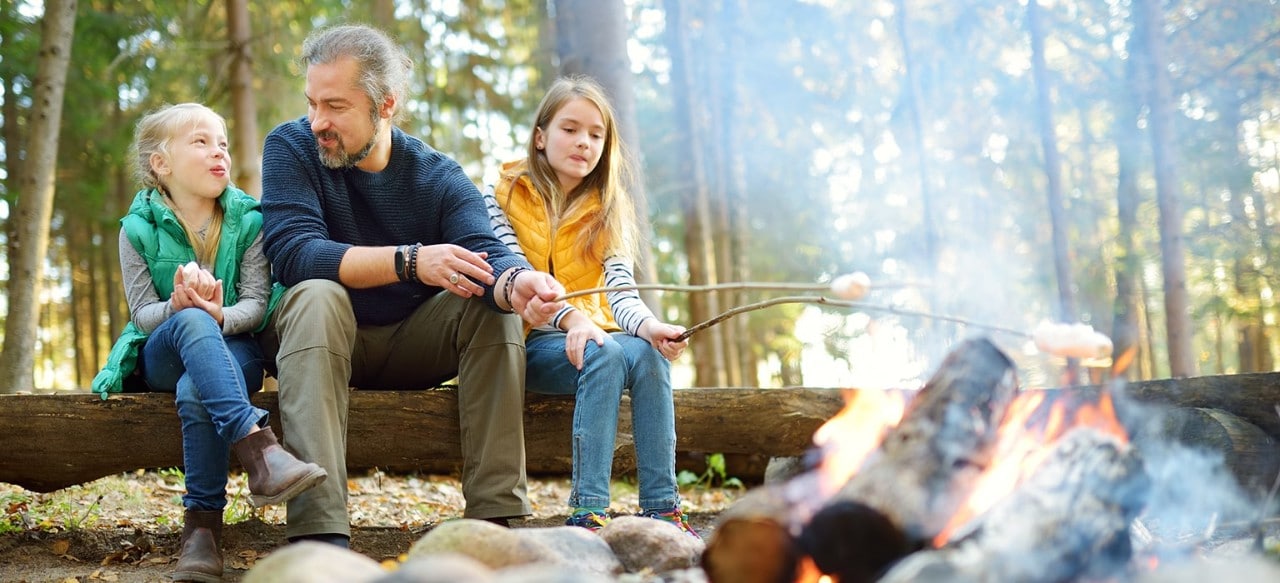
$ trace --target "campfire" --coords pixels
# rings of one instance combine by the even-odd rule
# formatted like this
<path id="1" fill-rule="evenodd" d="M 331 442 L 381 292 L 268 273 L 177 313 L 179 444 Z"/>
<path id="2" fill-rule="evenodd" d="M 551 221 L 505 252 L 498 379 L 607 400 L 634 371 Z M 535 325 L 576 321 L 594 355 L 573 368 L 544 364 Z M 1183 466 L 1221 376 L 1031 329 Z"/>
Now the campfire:
<path id="1" fill-rule="evenodd" d="M 751 491 L 723 514 L 704 556 L 703 566 L 712 582 L 1008 581 L 1035 582 L 1102 580 L 1120 576 L 1134 565 L 1129 530 L 1143 509 L 1152 483 L 1116 414 L 1109 394 L 1104 390 L 1088 403 L 1046 398 L 1045 392 L 1019 390 L 1014 363 L 989 340 L 975 339 L 958 344 L 923 388 L 915 391 L 859 391 L 841 412 L 816 433 L 810 472 Z"/>

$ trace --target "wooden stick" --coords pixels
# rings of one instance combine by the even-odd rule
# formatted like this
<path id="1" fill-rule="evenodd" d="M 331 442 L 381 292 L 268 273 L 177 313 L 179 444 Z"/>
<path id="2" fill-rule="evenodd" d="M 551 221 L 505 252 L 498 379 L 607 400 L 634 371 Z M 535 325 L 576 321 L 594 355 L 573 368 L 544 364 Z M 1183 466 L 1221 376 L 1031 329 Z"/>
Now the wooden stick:
<path id="1" fill-rule="evenodd" d="M 981 323 L 957 317 L 903 309 L 890 306 L 853 301 L 831 299 L 823 296 L 784 296 L 733 308 L 705 321 L 692 326 L 676 338 L 676 342 L 685 340 L 693 334 L 739 314 L 787 303 L 809 303 L 883 311 L 899 315 L 913 316 L 945 321 L 1006 333 L 1023 337 L 1030 338 L 1030 333 L 1000 326 Z"/>
<path id="2" fill-rule="evenodd" d="M 613 291 L 632 291 L 647 290 L 689 292 L 730 291 L 812 291 L 827 292 L 831 291 L 831 284 L 772 282 L 768 283 L 756 282 L 726 282 L 718 284 L 696 285 L 658 284 L 636 284 L 620 286 L 592 288 L 564 294 L 558 297 L 553 301 L 561 301 L 572 298 L 599 293 L 605 293 Z M 921 287 L 923 284 L 909 282 L 901 283 L 883 283 L 874 285 L 875 289 L 890 289 L 912 287 Z"/>

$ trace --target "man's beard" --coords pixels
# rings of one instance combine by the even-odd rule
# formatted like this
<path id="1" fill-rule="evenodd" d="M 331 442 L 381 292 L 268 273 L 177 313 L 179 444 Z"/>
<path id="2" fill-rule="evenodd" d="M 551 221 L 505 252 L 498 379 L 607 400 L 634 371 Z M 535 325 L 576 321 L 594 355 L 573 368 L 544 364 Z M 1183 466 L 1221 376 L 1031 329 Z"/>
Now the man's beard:
<path id="1" fill-rule="evenodd" d="M 330 130 L 319 133 L 317 137 L 336 140 L 336 145 L 333 151 L 327 150 L 317 142 L 317 150 L 320 160 L 325 167 L 332 169 L 342 169 L 354 167 L 368 156 L 378 139 L 381 128 L 375 125 L 375 131 L 368 142 L 357 152 L 352 154 L 347 152 L 342 137 L 336 132 Z"/>

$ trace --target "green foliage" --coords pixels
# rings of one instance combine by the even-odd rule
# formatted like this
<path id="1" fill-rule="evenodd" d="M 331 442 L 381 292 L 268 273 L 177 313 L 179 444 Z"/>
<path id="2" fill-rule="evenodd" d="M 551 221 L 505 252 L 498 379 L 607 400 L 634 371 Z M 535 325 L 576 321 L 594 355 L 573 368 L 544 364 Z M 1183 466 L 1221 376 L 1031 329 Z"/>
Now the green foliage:
<path id="1" fill-rule="evenodd" d="M 45 495 L 31 496 L 24 493 L 10 493 L 0 494 L 0 510 L 4 511 L 0 523 L 0 534 L 27 530 L 54 531 L 74 530 L 93 527 L 101 516 L 101 505 L 105 492 L 97 493 L 93 501 L 86 505 L 82 500 L 77 500 L 71 491 L 59 491 Z"/>
<path id="2" fill-rule="evenodd" d="M 715 487 L 726 488 L 746 488 L 739 478 L 727 476 L 724 454 L 717 453 L 706 456 L 706 468 L 701 475 L 687 470 L 680 471 L 677 476 L 677 482 L 680 487 L 710 488 Z"/>

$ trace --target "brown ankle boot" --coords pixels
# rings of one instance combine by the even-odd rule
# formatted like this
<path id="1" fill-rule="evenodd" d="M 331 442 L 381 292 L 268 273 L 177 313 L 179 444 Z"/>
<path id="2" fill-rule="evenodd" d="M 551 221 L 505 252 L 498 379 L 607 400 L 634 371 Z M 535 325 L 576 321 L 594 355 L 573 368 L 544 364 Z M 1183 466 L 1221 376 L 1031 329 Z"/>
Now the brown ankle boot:
<path id="1" fill-rule="evenodd" d="M 187 509 L 185 513 L 180 555 L 172 577 L 173 581 L 193 581 L 205 583 L 216 583 L 222 581 L 223 563 L 220 544 L 222 527 L 222 510 L 200 511 Z"/>
<path id="2" fill-rule="evenodd" d="M 328 476 L 324 469 L 313 463 L 302 462 L 280 446 L 271 428 L 266 427 L 243 438 L 232 445 L 232 449 L 249 476 L 250 501 L 253 507 L 282 503 L 320 483 Z"/>

